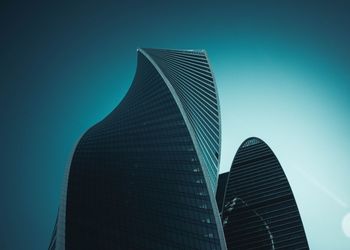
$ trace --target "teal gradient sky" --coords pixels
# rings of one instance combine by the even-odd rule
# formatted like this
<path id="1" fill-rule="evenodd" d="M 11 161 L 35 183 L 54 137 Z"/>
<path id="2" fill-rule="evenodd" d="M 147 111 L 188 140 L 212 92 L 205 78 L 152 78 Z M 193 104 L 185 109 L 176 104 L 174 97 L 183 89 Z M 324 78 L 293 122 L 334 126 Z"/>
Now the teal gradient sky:
<path id="1" fill-rule="evenodd" d="M 264 140 L 273 150 L 285 171 L 295 195 L 300 211 L 311 249 L 350 249 L 350 239 L 342 232 L 341 223 L 344 216 L 350 212 L 350 109 L 350 4 L 346 1 L 244 1 L 158 1 L 131 1 L 127 3 L 91 1 L 24 3 L 4 1 L 0 9 L 1 26 L 0 109 L 1 113 L 0 136 L 0 193 L 1 197 L 0 216 L 0 249 L 44 249 L 48 246 L 60 199 L 64 172 L 77 140 L 84 131 L 107 115 L 119 103 L 131 84 L 136 67 L 136 48 L 141 47 L 203 49 L 207 50 L 217 83 L 221 106 L 222 124 L 222 141 L 221 172 L 228 171 L 236 150 L 246 137 L 256 136 Z"/>

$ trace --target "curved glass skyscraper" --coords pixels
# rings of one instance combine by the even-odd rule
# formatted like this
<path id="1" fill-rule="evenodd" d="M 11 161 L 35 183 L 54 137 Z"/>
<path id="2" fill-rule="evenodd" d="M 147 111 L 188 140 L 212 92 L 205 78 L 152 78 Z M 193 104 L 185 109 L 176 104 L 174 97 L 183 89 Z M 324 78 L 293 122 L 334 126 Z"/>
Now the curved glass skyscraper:
<path id="1" fill-rule="evenodd" d="M 226 241 L 228 249 L 236 249 L 240 250 L 255 249 L 309 249 L 303 226 L 297 206 L 290 186 L 282 168 L 276 157 L 268 145 L 258 138 L 253 137 L 246 140 L 242 143 L 235 156 L 228 178 L 226 174 L 220 175 L 220 179 L 228 179 L 225 186 L 225 190 L 223 206 L 219 208 L 222 212 L 222 218 Z M 216 195 L 218 199 L 222 199 L 222 191 Z M 223 190 L 222 186 L 217 190 Z"/>
<path id="2" fill-rule="evenodd" d="M 223 232 L 215 199 L 220 152 L 220 113 L 215 81 L 211 71 L 205 51 L 145 49 L 139 49 L 137 71 L 133 82 L 127 94 L 118 107 L 103 120 L 88 130 L 82 137 L 77 145 L 68 170 L 62 199 L 50 248 L 57 249 L 226 249 Z"/>

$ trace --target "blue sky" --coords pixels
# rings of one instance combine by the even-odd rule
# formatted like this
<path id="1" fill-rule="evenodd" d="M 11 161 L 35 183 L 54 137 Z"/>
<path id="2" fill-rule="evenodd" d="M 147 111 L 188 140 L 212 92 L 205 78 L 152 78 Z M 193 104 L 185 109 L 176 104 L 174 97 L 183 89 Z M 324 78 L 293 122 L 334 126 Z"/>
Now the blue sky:
<path id="1" fill-rule="evenodd" d="M 82 1 L 21 3 L 13 1 L 1 3 L 1 29 L 0 105 L 2 120 L 0 125 L 1 151 L 0 180 L 1 212 L 0 237 L 0 249 L 47 249 L 59 203 L 64 173 L 75 144 L 82 133 L 109 113 L 119 103 L 131 84 L 136 67 L 136 48 L 143 47 L 206 49 L 216 78 L 221 105 L 222 125 L 222 145 L 221 172 L 228 171 L 235 153 L 242 141 L 251 136 L 259 137 L 269 144 L 284 168 L 297 200 L 311 249 L 350 249 L 350 239 L 342 232 L 341 223 L 344 216 L 350 212 L 350 188 L 348 180 L 350 175 L 350 110 L 350 26 L 349 5 L 346 1 L 181 1 L 131 1 L 127 3 Z"/>

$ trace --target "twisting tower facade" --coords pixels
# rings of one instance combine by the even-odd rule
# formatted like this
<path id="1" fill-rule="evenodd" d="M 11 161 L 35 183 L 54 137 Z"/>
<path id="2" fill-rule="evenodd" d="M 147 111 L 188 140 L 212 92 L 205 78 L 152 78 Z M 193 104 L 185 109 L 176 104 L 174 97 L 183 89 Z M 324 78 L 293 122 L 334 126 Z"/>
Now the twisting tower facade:
<path id="1" fill-rule="evenodd" d="M 61 203 L 50 249 L 226 249 L 225 240 L 215 199 L 220 153 L 220 115 L 219 104 L 215 82 L 205 51 L 149 49 L 139 49 L 137 69 L 134 80 L 127 94 L 120 104 L 103 120 L 88 130 L 78 142 L 68 170 Z"/>

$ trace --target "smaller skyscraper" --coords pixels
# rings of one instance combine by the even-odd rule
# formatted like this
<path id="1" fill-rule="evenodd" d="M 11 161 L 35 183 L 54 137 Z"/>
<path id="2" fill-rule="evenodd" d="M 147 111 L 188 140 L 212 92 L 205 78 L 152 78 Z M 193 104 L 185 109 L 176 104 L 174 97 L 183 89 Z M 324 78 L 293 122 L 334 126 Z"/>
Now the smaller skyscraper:
<path id="1" fill-rule="evenodd" d="M 282 168 L 279 162 L 274 154 L 267 144 L 260 139 L 253 137 L 244 141 L 239 148 L 233 161 L 230 172 L 219 175 L 218 189 L 216 197 L 221 214 L 227 247 L 229 249 L 243 250 L 254 249 L 309 249 L 301 218 L 290 186 Z"/>

